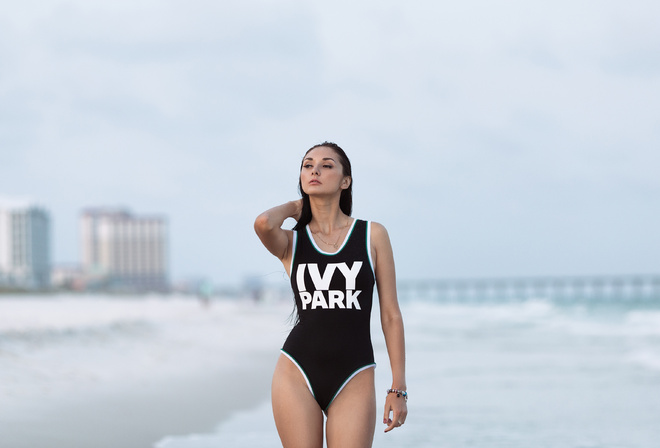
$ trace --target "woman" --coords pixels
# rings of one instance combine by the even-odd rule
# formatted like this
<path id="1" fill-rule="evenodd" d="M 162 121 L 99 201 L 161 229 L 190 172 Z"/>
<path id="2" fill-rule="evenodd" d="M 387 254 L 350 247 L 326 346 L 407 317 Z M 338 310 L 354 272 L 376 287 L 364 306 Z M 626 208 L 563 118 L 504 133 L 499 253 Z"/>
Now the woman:
<path id="1" fill-rule="evenodd" d="M 407 414 L 405 368 L 405 350 L 403 322 L 397 299 L 393 253 L 387 232 L 382 225 L 351 218 L 352 202 L 352 179 L 350 162 L 342 149 L 334 143 L 325 142 L 308 150 L 302 161 L 299 184 L 302 199 L 282 204 L 259 215 L 255 222 L 255 230 L 265 247 L 282 262 L 291 280 L 296 301 L 297 321 L 285 342 L 273 376 L 272 389 L 272 406 L 278 432 L 284 448 L 323 448 L 323 412 L 327 417 L 325 430 L 328 448 L 363 448 L 372 446 L 376 416 L 376 404 L 374 380 L 374 361 L 369 327 L 374 283 L 378 290 L 381 322 L 387 346 L 393 377 L 391 388 L 387 392 L 383 422 L 386 426 L 385 433 L 404 424 Z M 288 217 L 298 222 L 292 231 L 280 228 Z"/>

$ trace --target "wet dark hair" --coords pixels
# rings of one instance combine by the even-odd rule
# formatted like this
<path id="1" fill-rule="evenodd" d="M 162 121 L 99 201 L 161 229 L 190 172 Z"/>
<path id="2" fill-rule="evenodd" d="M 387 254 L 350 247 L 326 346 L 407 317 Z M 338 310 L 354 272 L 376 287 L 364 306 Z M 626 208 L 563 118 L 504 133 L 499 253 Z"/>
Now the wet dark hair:
<path id="1" fill-rule="evenodd" d="M 338 156 L 340 165 L 341 164 L 344 176 L 351 176 L 351 183 L 347 189 L 342 190 L 340 198 L 340 208 L 342 212 L 351 217 L 352 209 L 352 189 L 353 185 L 352 178 L 352 173 L 350 161 L 343 149 L 335 143 L 326 141 L 310 148 L 305 154 L 301 163 L 301 171 L 305 158 L 309 152 L 318 147 L 327 147 L 333 149 Z M 300 178 L 298 188 L 303 200 L 302 212 L 300 218 L 292 230 L 301 230 L 312 220 L 312 213 L 310 204 L 309 195 L 304 192 Z"/>

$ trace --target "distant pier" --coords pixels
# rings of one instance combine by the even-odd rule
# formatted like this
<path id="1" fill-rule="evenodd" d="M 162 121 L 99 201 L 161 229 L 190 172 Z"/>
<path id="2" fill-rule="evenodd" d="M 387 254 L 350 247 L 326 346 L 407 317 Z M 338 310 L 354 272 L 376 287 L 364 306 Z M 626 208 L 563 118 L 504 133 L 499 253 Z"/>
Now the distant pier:
<path id="1" fill-rule="evenodd" d="M 660 275 L 623 275 L 619 276 L 584 276 L 562 277 L 524 277 L 502 278 L 415 280 L 403 280 L 398 282 L 398 293 L 401 299 L 427 299 L 437 301 L 454 301 L 458 302 L 481 301 L 513 301 L 537 299 L 564 301 L 660 301 Z"/>

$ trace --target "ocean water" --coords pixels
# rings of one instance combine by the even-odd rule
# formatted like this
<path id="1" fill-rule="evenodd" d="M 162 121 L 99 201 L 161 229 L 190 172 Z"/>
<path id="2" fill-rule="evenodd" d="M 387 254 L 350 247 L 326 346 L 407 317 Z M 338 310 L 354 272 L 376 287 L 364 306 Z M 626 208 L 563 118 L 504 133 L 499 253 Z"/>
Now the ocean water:
<path id="1" fill-rule="evenodd" d="M 454 448 L 458 447 L 555 448 L 656 448 L 660 446 L 660 304 L 634 304 L 574 305 L 532 300 L 521 302 L 466 304 L 413 301 L 402 304 L 407 337 L 407 376 L 409 395 L 409 416 L 405 426 L 386 434 L 378 422 L 374 447 Z M 220 424 L 212 434 L 169 435 L 156 444 L 156 448 L 196 448 L 229 447 L 272 448 L 280 446 L 268 401 L 253 409 L 237 413 Z M 376 378 L 378 392 L 389 387 L 390 373 L 383 339 L 374 309 L 373 335 L 377 361 Z M 378 394 L 378 414 L 382 412 L 384 392 Z"/>
<path id="2" fill-rule="evenodd" d="M 560 304 L 541 300 L 460 304 L 415 300 L 402 303 L 407 339 L 407 369 L 409 417 L 404 426 L 384 435 L 382 424 L 377 423 L 374 447 L 660 448 L 660 303 Z M 286 302 L 255 303 L 219 301 L 206 308 L 190 298 L 158 298 L 66 297 L 52 298 L 13 298 L 0 300 L 0 422 L 39 412 L 34 403 L 57 403 L 74 392 L 94 394 L 106 387 L 115 390 L 118 384 L 139 384 L 155 379 L 182 378 L 196 370 L 215 370 L 239 364 L 246 354 L 267 356 L 278 351 L 288 332 L 286 320 L 293 304 Z M 201 434 L 163 434 L 155 448 L 280 447 L 267 396 L 260 405 L 235 413 L 217 425 L 216 430 Z M 379 418 L 391 379 L 386 351 L 375 307 L 372 320 Z"/>
<path id="3" fill-rule="evenodd" d="M 84 400 L 142 387 L 155 382 L 184 381 L 188 378 L 198 378 L 200 372 L 230 372 L 245 364 L 246 353 L 252 356 L 274 352 L 279 348 L 278 340 L 285 332 L 286 311 L 284 307 L 226 300 L 218 301 L 207 307 L 194 299 L 185 297 L 137 297 L 65 296 L 21 296 L 0 298 L 0 447 L 11 446 L 3 444 L 2 428 L 23 416 L 34 420 L 41 412 L 45 416 L 61 403 L 70 401 L 71 396 Z"/>

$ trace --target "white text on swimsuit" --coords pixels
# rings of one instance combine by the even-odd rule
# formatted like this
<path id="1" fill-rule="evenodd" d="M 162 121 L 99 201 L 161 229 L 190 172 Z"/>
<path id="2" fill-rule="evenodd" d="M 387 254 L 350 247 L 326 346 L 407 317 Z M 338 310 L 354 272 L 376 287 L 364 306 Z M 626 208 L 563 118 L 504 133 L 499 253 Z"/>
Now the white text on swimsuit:
<path id="1" fill-rule="evenodd" d="M 328 263 L 325 271 L 321 274 L 317 263 L 299 264 L 296 274 L 296 280 L 302 304 L 303 310 L 307 309 L 307 305 L 312 309 L 320 308 L 325 309 L 361 309 L 358 301 L 358 297 L 361 292 L 355 290 L 357 276 L 359 273 L 363 263 L 360 261 L 355 261 L 350 269 L 346 262 L 338 263 Z M 345 292 L 340 290 L 329 290 L 332 278 L 337 270 L 344 276 L 345 280 L 346 288 Z M 314 292 L 308 292 L 305 283 L 305 270 L 307 270 L 314 285 Z"/>

